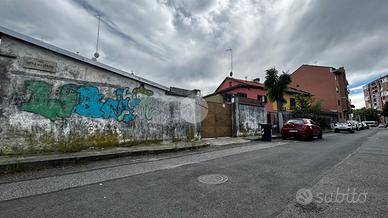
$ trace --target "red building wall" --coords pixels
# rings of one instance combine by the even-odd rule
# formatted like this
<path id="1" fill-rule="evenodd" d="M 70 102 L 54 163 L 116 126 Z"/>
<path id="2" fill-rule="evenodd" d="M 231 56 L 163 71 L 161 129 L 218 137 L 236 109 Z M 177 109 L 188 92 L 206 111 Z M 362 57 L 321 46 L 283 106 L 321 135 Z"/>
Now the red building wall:
<path id="1" fill-rule="evenodd" d="M 259 95 L 262 96 L 266 96 L 267 94 L 266 90 L 258 88 L 253 88 L 241 87 L 229 91 L 226 93 L 230 94 L 234 94 L 241 93 L 247 94 L 247 98 L 254 99 L 258 100 L 257 99 L 258 94 Z M 226 79 L 219 87 L 215 92 L 220 91 L 230 87 L 233 86 L 240 84 L 240 83 L 230 79 Z M 267 112 L 274 112 L 274 110 L 271 102 L 267 101 L 265 108 Z"/>
<path id="2" fill-rule="evenodd" d="M 331 72 L 331 67 L 318 66 L 308 65 L 303 65 L 291 74 L 292 80 L 291 87 L 303 90 L 311 93 L 316 100 L 322 102 L 322 108 L 328 111 L 337 111 L 338 113 L 342 113 L 339 118 L 340 120 L 344 120 L 348 118 L 346 113 L 344 111 L 346 110 L 348 102 L 347 88 L 345 72 L 341 73 L 335 73 Z M 338 93 L 336 90 L 338 87 Z M 340 101 L 340 104 L 337 102 Z"/>

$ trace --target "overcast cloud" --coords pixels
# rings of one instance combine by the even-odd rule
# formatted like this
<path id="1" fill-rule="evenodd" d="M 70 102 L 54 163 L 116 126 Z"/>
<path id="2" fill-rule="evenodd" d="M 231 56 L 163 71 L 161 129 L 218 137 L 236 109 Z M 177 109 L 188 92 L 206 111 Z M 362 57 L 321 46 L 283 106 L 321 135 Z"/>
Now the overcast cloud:
<path id="1" fill-rule="evenodd" d="M 269 0 L 260 1 L 252 0 L 118 0 L 113 1 L 95 0 L 0 0 L 0 25 L 88 57 L 94 55 L 97 26 L 96 14 L 100 14 L 102 18 L 100 45 L 100 62 L 116 67 L 168 86 L 176 86 L 190 89 L 199 88 L 206 94 L 212 92 L 229 73 L 229 54 L 224 50 L 232 47 L 234 54 L 234 75 L 238 78 L 264 78 L 265 69 L 274 66 L 280 70 L 292 72 L 302 64 L 311 64 L 326 65 L 335 67 L 344 66 L 352 89 L 352 102 L 358 107 L 364 106 L 361 85 L 388 72 L 388 21 L 388 1 L 336 0 L 313 1 Z"/>

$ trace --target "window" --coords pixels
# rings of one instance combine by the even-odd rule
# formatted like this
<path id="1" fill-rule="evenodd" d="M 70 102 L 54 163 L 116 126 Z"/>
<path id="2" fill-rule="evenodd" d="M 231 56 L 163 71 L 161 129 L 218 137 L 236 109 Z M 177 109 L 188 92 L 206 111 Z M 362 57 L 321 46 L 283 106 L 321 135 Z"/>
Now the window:
<path id="1" fill-rule="evenodd" d="M 263 103 L 267 103 L 267 96 L 257 95 L 257 100 L 258 100 Z"/>
<path id="2" fill-rule="evenodd" d="M 237 93 L 236 96 L 239 97 L 247 98 L 247 94 L 245 93 Z"/>
<path id="3" fill-rule="evenodd" d="M 341 106 L 341 103 L 339 99 L 338 102 L 338 106 Z"/>
<path id="4" fill-rule="evenodd" d="M 290 108 L 292 109 L 296 107 L 296 103 L 295 98 L 290 98 Z"/>
<path id="5" fill-rule="evenodd" d="M 339 118 L 342 119 L 342 113 L 339 113 Z"/>
<path id="6" fill-rule="evenodd" d="M 231 87 L 232 86 L 232 82 L 230 81 L 229 83 L 229 87 Z"/>
<path id="7" fill-rule="evenodd" d="M 267 96 L 263 96 L 263 102 L 266 103 L 268 102 Z"/>
<path id="8" fill-rule="evenodd" d="M 288 119 L 287 124 L 302 124 L 305 122 L 301 119 L 295 119 L 293 120 L 289 120 Z"/>
<path id="9" fill-rule="evenodd" d="M 339 93 L 339 89 L 340 88 L 336 87 L 336 92 Z"/>

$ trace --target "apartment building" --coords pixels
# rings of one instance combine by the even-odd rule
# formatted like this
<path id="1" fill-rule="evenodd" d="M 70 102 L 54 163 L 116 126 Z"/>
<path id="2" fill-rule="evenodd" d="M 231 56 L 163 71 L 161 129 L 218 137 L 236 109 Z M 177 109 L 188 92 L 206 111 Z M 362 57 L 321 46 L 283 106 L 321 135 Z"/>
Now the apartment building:
<path id="1" fill-rule="evenodd" d="M 385 102 L 388 102 L 388 75 L 386 75 L 382 77 L 373 81 L 364 86 L 363 87 L 364 97 L 366 108 L 371 108 L 376 109 L 381 111 Z"/>
<path id="2" fill-rule="evenodd" d="M 351 112 L 351 103 L 348 96 L 349 92 L 345 69 L 341 67 L 337 69 L 333 67 L 327 66 L 308 65 L 304 64 L 291 74 L 292 80 L 291 87 L 306 91 L 312 94 L 314 99 L 322 103 L 322 109 L 328 113 L 330 113 L 340 121 L 344 121 L 349 119 L 349 115 Z"/>

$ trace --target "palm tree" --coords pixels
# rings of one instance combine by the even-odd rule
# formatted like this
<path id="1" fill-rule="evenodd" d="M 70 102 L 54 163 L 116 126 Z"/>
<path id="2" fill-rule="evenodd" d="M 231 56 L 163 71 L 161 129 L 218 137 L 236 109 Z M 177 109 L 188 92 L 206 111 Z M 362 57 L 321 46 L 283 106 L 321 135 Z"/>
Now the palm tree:
<path id="1" fill-rule="evenodd" d="M 284 107 L 283 106 L 285 102 L 286 102 L 284 98 L 284 94 L 288 88 L 288 86 L 291 82 L 292 80 L 290 75 L 284 72 L 279 76 L 278 73 L 278 69 L 277 71 L 274 67 L 266 70 L 266 75 L 264 84 L 265 88 L 267 91 L 267 95 L 270 100 L 277 103 L 278 119 L 278 123 L 279 131 L 283 125 L 283 116 L 282 112 Z"/>

